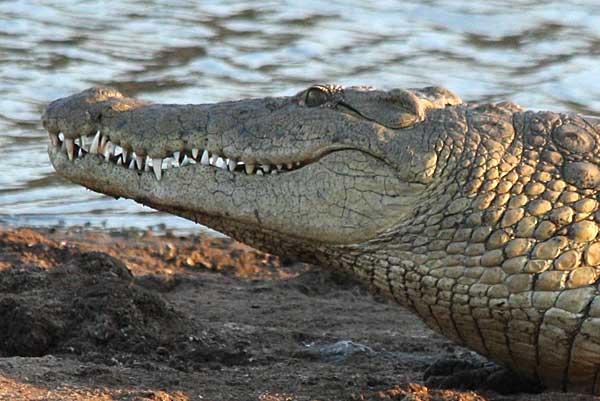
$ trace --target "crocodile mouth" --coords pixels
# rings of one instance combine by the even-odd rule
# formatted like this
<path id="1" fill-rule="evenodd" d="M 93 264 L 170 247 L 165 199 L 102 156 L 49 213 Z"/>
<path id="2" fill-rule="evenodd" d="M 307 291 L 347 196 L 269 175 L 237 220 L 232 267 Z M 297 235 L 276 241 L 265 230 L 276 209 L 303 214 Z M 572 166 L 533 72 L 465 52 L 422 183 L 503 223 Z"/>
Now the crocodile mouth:
<path id="1" fill-rule="evenodd" d="M 164 172 L 170 169 L 175 169 L 197 164 L 235 173 L 258 176 L 284 174 L 301 168 L 316 161 L 334 150 L 323 151 L 317 156 L 310 159 L 277 164 L 265 163 L 261 164 L 228 158 L 224 155 L 199 148 L 186 148 L 161 158 L 155 158 L 121 147 L 118 143 L 111 141 L 109 136 L 98 130 L 95 135 L 82 135 L 75 138 L 65 137 L 63 133 L 49 133 L 50 140 L 54 148 L 59 149 L 72 161 L 94 155 L 116 166 L 142 173 L 153 173 L 157 180 L 161 180 Z"/>
<path id="2" fill-rule="evenodd" d="M 426 187 L 425 179 L 433 166 L 419 159 L 404 170 L 387 158 L 387 148 L 394 149 L 395 138 L 409 138 L 402 157 L 413 160 L 413 148 L 421 144 L 417 130 L 400 134 L 374 121 L 328 107 L 309 107 L 303 104 L 303 94 L 291 97 L 262 98 L 198 105 L 155 104 L 124 97 L 117 91 L 104 88 L 93 88 L 78 94 L 51 102 L 41 118 L 49 136 L 48 156 L 58 174 L 70 181 L 111 197 L 130 199 L 155 209 L 175 214 L 263 248 L 276 247 L 283 240 L 296 244 L 301 241 L 340 245 L 362 243 L 409 218 Z"/>

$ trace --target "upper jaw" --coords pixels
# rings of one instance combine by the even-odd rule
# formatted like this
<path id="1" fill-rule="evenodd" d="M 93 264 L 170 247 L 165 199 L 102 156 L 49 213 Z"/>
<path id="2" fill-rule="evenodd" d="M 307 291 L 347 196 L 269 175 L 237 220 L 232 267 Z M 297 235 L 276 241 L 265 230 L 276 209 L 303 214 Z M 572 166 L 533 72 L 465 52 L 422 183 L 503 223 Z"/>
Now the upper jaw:
<path id="1" fill-rule="evenodd" d="M 421 133 L 404 124 L 414 125 L 422 121 L 428 108 L 457 103 L 461 100 L 438 88 L 416 92 L 397 90 L 386 92 L 349 89 L 343 92 L 343 101 L 338 106 L 326 104 L 321 107 L 307 108 L 303 100 L 305 92 L 289 97 L 250 99 L 212 104 L 190 105 L 156 104 L 126 97 L 113 88 L 98 87 L 52 102 L 44 112 L 42 119 L 54 146 L 63 146 L 71 161 L 78 156 L 82 138 L 86 138 L 89 148 L 82 150 L 101 154 L 107 159 L 129 166 L 133 155 L 138 161 L 133 167 L 143 168 L 151 164 L 159 176 L 160 170 L 157 166 L 166 163 L 164 167 L 178 166 L 186 161 L 211 163 L 230 170 L 245 169 L 251 172 L 264 165 L 263 173 L 306 165 L 335 150 L 344 149 L 360 150 L 397 168 L 400 174 L 406 172 L 406 164 L 402 159 L 418 153 L 410 149 L 421 147 Z M 402 132 L 389 126 L 402 126 Z M 91 148 L 95 137 L 98 146 Z M 142 163 L 149 156 L 151 163 Z M 421 169 L 421 163 L 417 163 L 417 170 Z M 414 177 L 406 177 L 409 182 Z"/>
<path id="2" fill-rule="evenodd" d="M 266 108 L 281 107 L 281 99 L 267 99 L 266 103 L 257 100 L 210 105 L 158 105 L 126 97 L 113 88 L 97 87 L 51 102 L 43 113 L 42 124 L 47 130 L 53 147 L 62 149 L 71 161 L 85 156 L 90 153 L 126 168 L 149 171 L 154 171 L 156 178 L 160 180 L 164 170 L 189 164 L 211 165 L 226 170 L 260 175 L 281 173 L 297 169 L 320 155 L 303 151 L 292 155 L 270 155 L 266 152 L 257 152 L 246 154 L 250 147 L 239 146 L 242 141 L 224 146 L 227 142 L 223 135 L 234 135 L 238 125 L 244 121 L 239 117 L 249 112 L 256 114 L 264 113 Z M 216 134 L 210 135 L 209 130 Z"/>
<path id="3" fill-rule="evenodd" d="M 126 97 L 113 88 L 98 87 L 52 102 L 46 109 L 41 120 L 49 135 L 53 146 L 61 148 L 71 161 L 91 153 L 125 168 L 152 171 L 159 181 L 166 169 L 198 163 L 231 171 L 260 175 L 283 173 L 301 168 L 336 150 L 354 148 L 370 152 L 369 146 L 376 142 L 364 137 L 361 144 L 354 138 L 343 137 L 345 133 L 331 135 L 321 133 L 320 119 L 344 125 L 349 117 L 327 110 L 309 110 L 298 106 L 297 97 L 268 98 L 199 105 L 172 105 L 155 104 Z M 355 121 L 356 125 L 373 123 L 366 121 Z"/>

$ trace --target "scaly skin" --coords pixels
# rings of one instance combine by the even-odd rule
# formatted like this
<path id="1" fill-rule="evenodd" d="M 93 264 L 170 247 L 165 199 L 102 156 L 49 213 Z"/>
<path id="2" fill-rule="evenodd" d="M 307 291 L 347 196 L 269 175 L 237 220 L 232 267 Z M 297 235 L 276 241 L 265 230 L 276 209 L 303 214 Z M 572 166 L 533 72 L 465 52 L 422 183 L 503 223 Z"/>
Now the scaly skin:
<path id="1" fill-rule="evenodd" d="M 600 394 L 600 299 L 597 287 L 600 265 L 598 193 L 600 182 L 600 120 L 568 114 L 524 111 L 514 103 L 467 104 L 443 88 L 379 91 L 368 88 L 316 86 L 291 97 L 256 99 L 207 105 L 156 105 L 127 98 L 109 88 L 97 88 L 51 103 L 42 120 L 56 145 L 48 147 L 51 160 L 59 175 L 99 192 L 132 200 L 194 220 L 268 252 L 334 267 L 351 273 L 415 311 L 430 327 L 455 341 L 554 389 Z M 160 172 L 160 181 L 152 172 L 118 166 L 108 150 L 109 162 L 101 155 L 87 154 L 70 161 L 56 134 L 63 132 L 66 142 L 83 135 L 100 133 L 128 151 L 126 166 L 132 153 L 160 159 L 180 150 L 197 163 Z M 276 175 L 247 175 L 239 164 L 233 172 L 200 163 L 202 150 L 254 165 L 291 164 Z"/>

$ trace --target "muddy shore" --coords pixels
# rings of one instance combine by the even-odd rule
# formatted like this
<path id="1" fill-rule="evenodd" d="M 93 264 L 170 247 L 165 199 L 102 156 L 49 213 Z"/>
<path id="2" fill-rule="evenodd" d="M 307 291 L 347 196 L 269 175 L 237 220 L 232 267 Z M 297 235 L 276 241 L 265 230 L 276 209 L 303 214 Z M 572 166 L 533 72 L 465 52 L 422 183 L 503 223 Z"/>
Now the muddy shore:
<path id="1" fill-rule="evenodd" d="M 170 234 L 159 236 L 149 231 L 112 232 L 87 229 L 17 229 L 0 226 L 0 400 L 249 400 L 272 401 L 299 400 L 494 400 L 511 401 L 534 400 L 600 400 L 600 397 L 554 393 L 501 395 L 487 389 L 465 390 L 431 389 L 424 386 L 423 371 L 437 359 L 464 351 L 432 332 L 410 313 L 343 276 L 316 267 L 274 257 L 225 238 L 216 238 L 203 234 L 180 237 Z"/>

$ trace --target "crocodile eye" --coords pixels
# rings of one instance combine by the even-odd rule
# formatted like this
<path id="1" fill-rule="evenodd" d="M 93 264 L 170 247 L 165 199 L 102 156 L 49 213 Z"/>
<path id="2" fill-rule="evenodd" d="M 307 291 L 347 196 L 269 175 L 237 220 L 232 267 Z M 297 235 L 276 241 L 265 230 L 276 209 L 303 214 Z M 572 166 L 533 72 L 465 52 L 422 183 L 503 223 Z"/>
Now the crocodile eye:
<path id="1" fill-rule="evenodd" d="M 329 94 L 320 88 L 315 87 L 308 90 L 305 101 L 306 106 L 311 107 L 317 107 L 325 103 L 329 100 Z"/>

